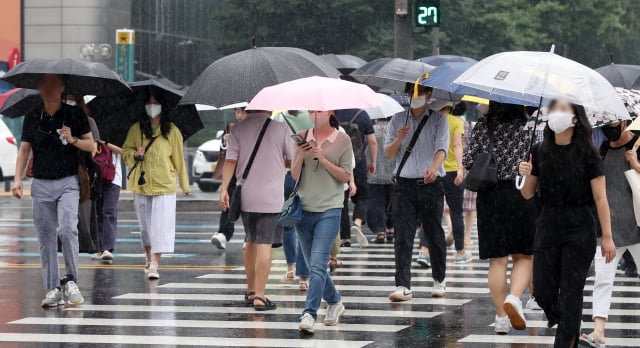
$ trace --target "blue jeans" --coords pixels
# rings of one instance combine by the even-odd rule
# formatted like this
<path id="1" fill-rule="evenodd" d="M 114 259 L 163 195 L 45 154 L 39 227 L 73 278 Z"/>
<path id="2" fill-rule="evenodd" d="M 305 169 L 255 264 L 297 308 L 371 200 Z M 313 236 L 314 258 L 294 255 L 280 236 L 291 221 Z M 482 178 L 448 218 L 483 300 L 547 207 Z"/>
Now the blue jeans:
<path id="1" fill-rule="evenodd" d="M 285 256 L 287 264 L 296 264 L 296 269 L 295 276 L 309 278 L 309 270 L 307 264 L 301 251 L 301 248 L 298 242 L 296 228 L 292 227 L 290 228 L 283 228 L 283 249 Z"/>
<path id="2" fill-rule="evenodd" d="M 336 238 L 338 233 L 341 215 L 341 209 L 331 209 L 324 212 L 316 213 L 303 211 L 303 217 L 296 227 L 298 238 L 304 258 L 309 266 L 310 270 L 310 274 L 309 287 L 303 314 L 308 313 L 317 319 L 317 311 L 323 298 L 330 306 L 340 302 L 341 296 L 335 288 L 334 284 L 327 271 L 327 266 L 332 246 Z"/>
<path id="3" fill-rule="evenodd" d="M 296 235 L 297 233 L 295 227 L 283 228 L 283 249 L 287 264 L 296 264 L 296 276 L 308 278 L 309 276 L 309 270 L 301 251 Z M 290 172 L 286 173 L 284 187 L 285 201 L 289 197 L 295 188 L 296 181 L 292 177 Z"/>

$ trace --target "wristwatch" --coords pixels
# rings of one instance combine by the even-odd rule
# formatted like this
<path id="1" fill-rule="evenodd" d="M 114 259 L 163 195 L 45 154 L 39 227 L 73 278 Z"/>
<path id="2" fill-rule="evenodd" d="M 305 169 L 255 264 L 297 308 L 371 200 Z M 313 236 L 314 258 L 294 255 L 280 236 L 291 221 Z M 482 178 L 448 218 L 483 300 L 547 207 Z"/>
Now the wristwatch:
<path id="1" fill-rule="evenodd" d="M 73 137 L 74 140 L 73 141 L 71 144 L 74 145 L 78 143 L 79 139 L 77 137 Z"/>

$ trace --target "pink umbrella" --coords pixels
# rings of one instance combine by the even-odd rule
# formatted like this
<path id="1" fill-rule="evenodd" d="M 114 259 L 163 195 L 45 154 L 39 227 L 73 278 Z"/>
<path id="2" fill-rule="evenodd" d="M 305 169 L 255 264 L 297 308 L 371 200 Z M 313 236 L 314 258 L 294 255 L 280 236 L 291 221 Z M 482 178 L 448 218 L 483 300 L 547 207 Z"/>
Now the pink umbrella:
<path id="1" fill-rule="evenodd" d="M 262 89 L 247 106 L 247 110 L 301 110 L 324 111 L 344 109 L 365 109 L 382 105 L 384 101 L 370 88 L 365 85 L 337 79 L 314 76 L 282 83 Z"/>

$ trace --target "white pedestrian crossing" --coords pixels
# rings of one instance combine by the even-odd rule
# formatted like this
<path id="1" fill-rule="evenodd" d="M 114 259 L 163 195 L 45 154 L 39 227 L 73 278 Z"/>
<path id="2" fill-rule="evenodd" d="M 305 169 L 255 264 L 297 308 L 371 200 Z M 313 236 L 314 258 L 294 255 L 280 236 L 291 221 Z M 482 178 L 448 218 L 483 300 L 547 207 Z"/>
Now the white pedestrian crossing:
<path id="1" fill-rule="evenodd" d="M 48 328 L 43 332 L 0 332 L 0 341 L 25 343 L 94 344 L 138 346 L 159 345 L 265 347 L 334 347 L 395 346 L 398 338 L 406 334 L 426 338 L 425 329 L 430 330 L 430 335 L 440 335 L 437 330 L 454 318 L 474 328 L 463 330 L 469 334 L 457 336 L 449 331 L 441 333 L 450 346 L 465 347 L 509 346 L 545 347 L 553 343 L 554 330 L 547 329 L 542 311 L 527 311 L 529 331 L 506 336 L 493 335 L 492 319 L 477 323 L 478 318 L 492 318 L 492 306 L 487 284 L 488 262 L 476 260 L 468 264 L 454 266 L 452 250 L 447 254 L 447 298 L 431 298 L 429 292 L 432 285 L 431 270 L 414 265 L 412 270 L 414 298 L 409 302 L 391 303 L 386 296 L 394 289 L 393 245 L 372 245 L 365 248 L 355 247 L 339 256 L 345 265 L 331 275 L 342 295 L 347 310 L 344 319 L 336 326 L 323 326 L 322 321 L 326 312 L 324 305 L 319 309 L 316 338 L 302 338 L 297 333 L 300 315 L 304 305 L 305 293 L 297 290 L 298 282 L 282 283 L 280 279 L 286 270 L 286 262 L 280 258 L 274 261 L 267 288 L 267 297 L 278 304 L 277 310 L 259 313 L 252 308 L 240 305 L 246 287 L 243 267 L 210 273 L 195 273 L 188 279 L 172 280 L 168 275 L 144 292 L 114 293 L 106 304 L 87 304 L 65 308 L 62 316 L 34 315 L 11 321 L 4 328 Z M 615 283 L 607 334 L 607 347 L 640 347 L 640 339 L 628 333 L 640 331 L 640 296 L 635 296 L 640 290 L 640 279 L 619 277 Z M 590 320 L 593 283 L 591 276 L 585 289 L 585 331 L 594 327 Z M 114 334 L 95 334 L 97 330 L 106 328 Z M 477 247 L 472 247 L 473 254 L 477 258 Z"/>

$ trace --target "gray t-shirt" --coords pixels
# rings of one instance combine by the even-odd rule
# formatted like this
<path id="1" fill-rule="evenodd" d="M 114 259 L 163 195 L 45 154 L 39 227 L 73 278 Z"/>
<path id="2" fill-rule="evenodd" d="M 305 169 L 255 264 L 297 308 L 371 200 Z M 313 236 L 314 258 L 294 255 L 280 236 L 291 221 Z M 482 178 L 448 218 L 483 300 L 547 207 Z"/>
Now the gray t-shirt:
<path id="1" fill-rule="evenodd" d="M 303 210 L 311 212 L 323 212 L 332 209 L 342 209 L 344 202 L 344 185 L 333 177 L 322 165 L 309 154 L 305 159 L 298 189 L 298 193 L 302 204 Z M 352 159 L 353 155 L 351 142 L 349 136 L 336 130 L 330 137 L 321 144 L 324 155 L 330 162 L 342 168 L 348 173 L 352 173 Z M 310 130 L 307 136 L 307 140 L 313 140 L 313 130 Z"/>
<path id="2" fill-rule="evenodd" d="M 292 152 L 291 130 L 285 124 L 274 121 L 270 122 L 248 175 L 247 180 L 242 182 L 241 178 L 246 167 L 261 130 L 270 114 L 262 113 L 260 114 L 251 114 L 243 121 L 235 125 L 230 134 L 226 158 L 226 160 L 237 160 L 235 175 L 238 180 L 238 184 L 242 185 L 241 210 L 245 212 L 268 213 L 280 213 L 284 201 L 284 181 L 286 172 L 285 161 L 293 159 Z"/>
<path id="3" fill-rule="evenodd" d="M 377 165 L 375 174 L 368 176 L 368 184 L 392 184 L 392 179 L 395 174 L 394 167 L 395 169 L 395 160 L 386 158 L 384 149 L 387 130 L 387 122 L 378 122 L 373 127 L 377 140 L 378 148 L 376 165 Z M 368 151 L 366 156 L 369 156 Z"/>

